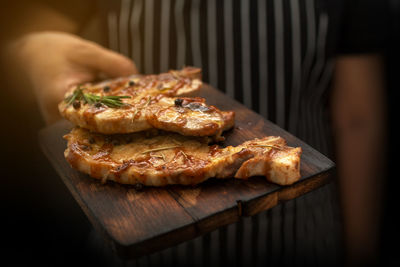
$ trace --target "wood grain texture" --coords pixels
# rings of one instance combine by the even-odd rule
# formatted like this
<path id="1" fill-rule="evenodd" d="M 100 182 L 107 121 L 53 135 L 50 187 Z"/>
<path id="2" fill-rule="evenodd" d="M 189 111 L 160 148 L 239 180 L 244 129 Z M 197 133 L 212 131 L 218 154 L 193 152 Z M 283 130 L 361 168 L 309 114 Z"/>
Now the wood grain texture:
<path id="1" fill-rule="evenodd" d="M 206 98 L 208 103 L 216 106 L 222 110 L 234 110 L 236 114 L 236 124 L 234 129 L 225 133 L 226 140 L 222 145 L 238 145 L 247 140 L 272 135 L 282 136 L 290 146 L 300 146 L 303 150 L 301 161 L 301 180 L 293 185 L 284 187 L 268 183 L 263 177 L 253 177 L 247 180 L 224 179 L 224 180 L 211 179 L 202 184 L 195 186 L 169 186 L 162 188 L 146 188 L 139 192 L 135 190 L 131 186 L 121 185 L 111 182 L 104 184 L 72 169 L 64 158 L 63 153 L 66 147 L 66 141 L 61 137 L 73 127 L 68 121 L 61 121 L 40 131 L 39 140 L 43 151 L 57 171 L 72 194 L 96 229 L 104 235 L 105 239 L 122 258 L 133 258 L 171 246 L 211 231 L 219 227 L 235 222 L 242 216 L 251 216 L 277 205 L 282 201 L 290 200 L 313 190 L 321 186 L 329 181 L 335 166 L 333 162 L 311 147 L 287 132 L 208 85 L 204 85 L 201 91 L 195 94 Z"/>

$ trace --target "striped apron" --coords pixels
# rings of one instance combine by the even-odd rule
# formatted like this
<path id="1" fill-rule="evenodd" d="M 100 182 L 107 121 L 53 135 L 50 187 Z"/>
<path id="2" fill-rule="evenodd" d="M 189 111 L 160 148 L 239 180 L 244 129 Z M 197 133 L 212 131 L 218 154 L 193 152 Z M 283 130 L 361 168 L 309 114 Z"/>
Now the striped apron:
<path id="1" fill-rule="evenodd" d="M 332 146 L 327 105 L 334 66 L 334 35 L 336 22 L 323 1 L 313 0 L 133 0 L 108 1 L 103 0 L 102 5 L 109 48 L 132 58 L 141 73 L 157 73 L 190 65 L 203 68 L 203 80 L 292 133 L 326 155 L 332 157 Z M 117 262 L 122 266 L 180 266 L 193 265 L 197 266 L 244 265 L 259 266 L 274 265 L 335 265 L 340 263 L 342 255 L 341 224 L 335 184 L 331 184 L 310 193 L 249 218 L 243 218 L 238 222 L 221 228 L 198 238 L 130 262 L 124 262 L 114 257 L 108 258 L 114 266 Z"/>

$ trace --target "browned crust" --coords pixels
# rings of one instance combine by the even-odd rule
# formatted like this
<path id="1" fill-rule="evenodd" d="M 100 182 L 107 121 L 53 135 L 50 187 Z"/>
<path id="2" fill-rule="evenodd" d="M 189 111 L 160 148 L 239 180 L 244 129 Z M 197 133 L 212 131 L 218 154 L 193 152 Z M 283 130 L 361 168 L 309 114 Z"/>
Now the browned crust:
<path id="1" fill-rule="evenodd" d="M 167 145 L 163 143 L 157 143 L 158 138 L 164 134 L 151 136 L 147 139 L 142 139 L 127 152 L 129 156 L 118 159 L 112 158 L 115 156 L 113 143 L 107 143 L 104 139 L 110 137 L 91 133 L 85 130 L 77 128 L 64 137 L 68 140 L 68 147 L 65 152 L 65 157 L 72 167 L 104 182 L 110 180 L 124 184 L 141 184 L 149 186 L 164 186 L 170 184 L 194 185 L 213 177 L 224 179 L 229 178 L 247 179 L 252 176 L 261 175 L 266 177 L 271 182 L 283 185 L 292 184 L 300 178 L 300 162 L 301 148 L 292 148 L 285 145 L 285 141 L 279 137 L 269 137 L 253 140 L 236 147 L 219 148 L 218 146 L 208 146 L 205 140 L 184 137 L 168 133 L 165 139 L 173 145 L 175 139 L 183 144 L 164 151 L 165 157 L 163 164 L 158 164 L 160 160 L 160 154 L 153 152 L 143 154 L 134 154 L 140 149 L 140 142 L 152 143 L 153 139 L 157 142 L 148 146 L 154 151 Z M 131 135 L 119 135 L 114 137 L 122 148 L 129 146 L 121 143 Z M 97 145 L 90 145 L 89 139 L 97 139 Z M 187 147 L 184 142 L 193 143 Z M 133 138 L 141 138 L 137 133 Z M 267 143 L 268 147 L 260 147 Z"/>
<path id="2" fill-rule="evenodd" d="M 201 88 L 201 70 L 193 67 L 187 67 L 179 71 L 173 71 L 156 75 L 149 75 L 134 79 L 134 85 L 129 85 L 130 78 L 120 78 L 106 82 L 85 85 L 85 92 L 91 93 L 102 96 L 113 95 L 126 95 L 132 98 L 123 100 L 125 106 L 118 108 L 109 108 L 105 106 L 96 107 L 86 104 L 82 105 L 77 109 L 63 101 L 58 105 L 61 115 L 76 125 L 87 129 L 91 131 L 106 134 L 129 133 L 143 131 L 153 128 L 177 132 L 184 135 L 199 136 L 216 136 L 219 140 L 223 130 L 227 130 L 233 126 L 234 120 L 233 112 L 224 113 L 215 107 L 206 105 L 203 98 L 184 98 L 186 102 L 200 103 L 208 112 L 192 112 L 187 108 L 178 107 L 174 106 L 175 96 L 195 91 Z M 166 112 L 170 114 L 179 114 L 174 121 L 159 115 Z M 72 88 L 65 96 L 71 95 L 76 88 Z M 105 86 L 109 86 L 107 92 L 103 91 Z"/>
<path id="3" fill-rule="evenodd" d="M 225 131 L 233 127 L 234 123 L 234 111 L 221 111 L 214 106 L 206 106 L 204 98 L 197 97 L 195 98 L 189 98 L 184 97 L 179 98 L 182 102 L 182 106 L 166 106 L 158 105 L 150 106 L 146 115 L 147 122 L 155 128 L 179 133 L 188 136 L 212 136 L 214 135 L 220 137 L 223 131 Z"/>

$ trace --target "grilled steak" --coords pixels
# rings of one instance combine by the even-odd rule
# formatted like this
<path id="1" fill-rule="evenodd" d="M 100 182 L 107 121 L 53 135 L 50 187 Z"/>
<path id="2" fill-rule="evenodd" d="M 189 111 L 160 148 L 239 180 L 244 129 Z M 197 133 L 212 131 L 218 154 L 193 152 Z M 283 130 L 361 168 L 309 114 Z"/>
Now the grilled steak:
<path id="1" fill-rule="evenodd" d="M 62 116 L 79 126 L 95 132 L 106 134 L 129 133 L 142 131 L 155 128 L 179 133 L 183 135 L 200 136 L 214 136 L 218 139 L 223 131 L 232 127 L 234 123 L 234 111 L 223 112 L 212 106 L 207 106 L 203 98 L 178 98 L 178 96 L 198 90 L 202 84 L 200 79 L 201 69 L 187 67 L 179 71 L 173 71 L 157 75 L 150 75 L 139 77 L 121 78 L 96 84 L 87 84 L 82 87 L 82 93 L 93 95 L 99 99 L 97 103 L 89 103 L 90 99 L 83 97 L 77 101 L 64 101 L 59 104 L 59 110 Z M 127 97 L 121 99 L 122 105 L 115 108 L 107 105 L 105 99 L 120 96 Z M 66 99 L 71 99 L 77 89 L 73 88 L 66 93 Z"/>
<path id="2" fill-rule="evenodd" d="M 300 177 L 300 162 L 301 148 L 288 147 L 284 139 L 272 136 L 248 141 L 236 147 L 230 146 L 222 148 L 216 145 L 208 145 L 211 139 L 207 137 L 188 137 L 174 133 L 155 130 L 129 134 L 105 135 L 91 132 L 82 128 L 77 127 L 64 137 L 68 140 L 68 146 L 65 152 L 65 157 L 72 167 L 104 182 L 110 180 L 124 184 L 140 184 L 148 186 L 164 186 L 170 184 L 194 185 L 202 182 L 212 177 L 221 178 L 231 178 L 246 179 L 252 176 L 265 176 L 268 181 L 282 185 L 288 185 L 297 181 Z"/>

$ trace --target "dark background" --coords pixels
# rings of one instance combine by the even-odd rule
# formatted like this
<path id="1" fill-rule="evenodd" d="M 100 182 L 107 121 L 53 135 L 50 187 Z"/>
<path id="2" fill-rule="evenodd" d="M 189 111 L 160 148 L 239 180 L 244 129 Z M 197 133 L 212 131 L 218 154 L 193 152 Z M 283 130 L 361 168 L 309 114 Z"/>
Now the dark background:
<path id="1" fill-rule="evenodd" d="M 1 125 L 0 138 L 1 146 L 0 158 L 1 184 L 0 188 L 1 204 L 1 239 L 3 246 L 0 265 L 5 266 L 25 265 L 62 266 L 92 264 L 96 262 L 87 256 L 86 241 L 87 235 L 91 227 L 86 217 L 41 151 L 37 139 L 37 131 L 44 126 L 37 107 L 33 101 L 20 102 L 15 98 L 13 86 L 7 82 L 5 75 L 0 75 L 0 119 Z M 385 58 L 387 75 L 388 123 L 388 150 L 387 171 L 385 185 L 383 221 L 381 240 L 381 261 L 387 263 L 400 263 L 396 259 L 400 247 L 399 243 L 400 237 L 398 213 L 399 191 L 399 147 L 398 107 L 398 93 L 400 89 L 400 72 L 398 67 L 400 60 L 400 1 L 394 0 L 389 0 L 391 5 L 390 13 L 389 38 L 387 45 Z M 28 88 L 26 99 L 31 99 Z"/>
<path id="2" fill-rule="evenodd" d="M 391 0 L 390 27 L 389 32 L 390 32 L 386 55 L 387 87 L 388 111 L 388 160 L 387 162 L 388 170 L 386 182 L 386 189 L 384 197 L 385 201 L 383 219 L 381 246 L 381 251 L 382 259 L 392 263 L 400 264 L 399 250 L 400 228 L 399 204 L 400 168 L 400 155 L 399 151 L 400 147 L 400 140 L 399 113 L 400 69 L 400 1 L 396 0 Z"/>

